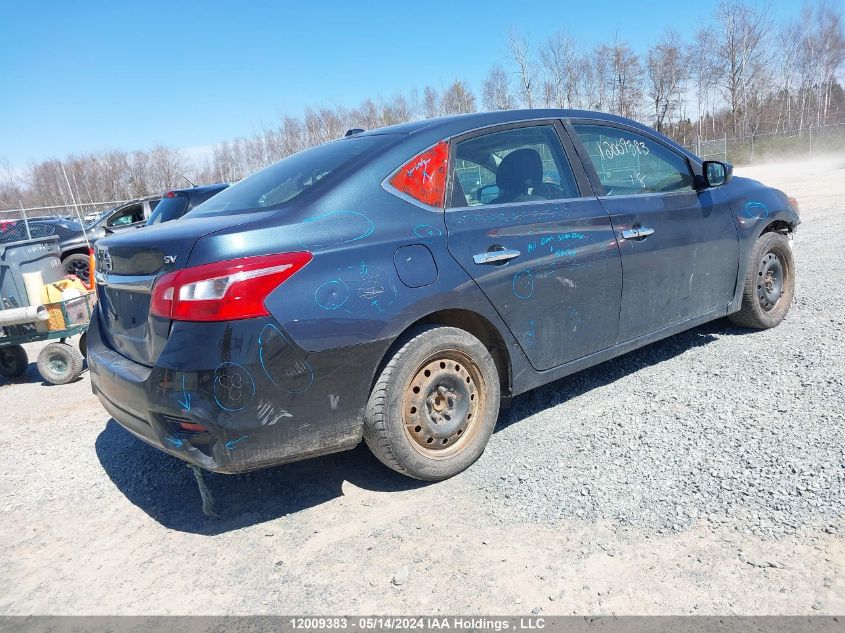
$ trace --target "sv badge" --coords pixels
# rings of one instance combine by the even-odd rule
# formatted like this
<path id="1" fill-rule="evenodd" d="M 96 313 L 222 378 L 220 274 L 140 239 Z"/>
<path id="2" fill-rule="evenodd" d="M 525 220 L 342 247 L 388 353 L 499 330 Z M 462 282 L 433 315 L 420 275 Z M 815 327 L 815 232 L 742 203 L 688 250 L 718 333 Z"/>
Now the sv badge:
<path id="1" fill-rule="evenodd" d="M 165 264 L 172 264 L 176 262 L 178 256 L 174 255 L 165 255 L 163 259 Z"/>

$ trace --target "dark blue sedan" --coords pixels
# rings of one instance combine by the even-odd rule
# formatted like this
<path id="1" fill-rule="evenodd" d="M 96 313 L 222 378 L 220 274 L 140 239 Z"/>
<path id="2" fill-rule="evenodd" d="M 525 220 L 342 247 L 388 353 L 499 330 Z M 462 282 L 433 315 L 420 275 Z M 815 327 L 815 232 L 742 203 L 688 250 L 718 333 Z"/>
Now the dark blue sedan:
<path id="1" fill-rule="evenodd" d="M 295 154 L 252 175 L 189 212 L 182 220 L 109 238 L 98 243 L 98 308 L 88 336 L 92 387 L 110 414 L 130 432 L 161 450 L 208 470 L 235 473 L 351 448 L 364 439 L 379 459 L 395 470 L 420 479 L 439 480 L 462 471 L 481 455 L 496 423 L 502 400 L 705 322 L 727 316 L 744 327 L 771 328 L 784 319 L 793 297 L 795 270 L 789 241 L 799 221 L 796 203 L 778 190 L 732 175 L 730 164 L 702 160 L 653 130 L 624 118 L 584 111 L 534 110 L 484 113 L 422 121 L 364 132 Z"/>

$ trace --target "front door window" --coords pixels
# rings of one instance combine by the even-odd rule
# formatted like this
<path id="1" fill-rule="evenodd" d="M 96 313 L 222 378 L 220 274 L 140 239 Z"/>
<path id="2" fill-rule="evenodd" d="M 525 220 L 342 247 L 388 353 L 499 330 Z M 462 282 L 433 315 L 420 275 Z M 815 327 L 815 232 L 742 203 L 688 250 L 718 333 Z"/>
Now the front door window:
<path id="1" fill-rule="evenodd" d="M 649 138 L 626 129 L 598 125 L 576 124 L 574 128 L 593 164 L 607 196 L 614 196 L 689 191 L 693 190 L 693 176 L 686 159 L 665 146 Z"/>

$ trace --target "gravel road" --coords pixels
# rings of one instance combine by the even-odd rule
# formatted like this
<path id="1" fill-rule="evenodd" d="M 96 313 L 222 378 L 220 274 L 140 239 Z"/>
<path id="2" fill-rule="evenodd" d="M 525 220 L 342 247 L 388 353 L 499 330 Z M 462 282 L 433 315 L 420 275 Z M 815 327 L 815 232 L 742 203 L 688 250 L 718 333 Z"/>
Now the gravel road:
<path id="1" fill-rule="evenodd" d="M 845 300 L 836 276 L 845 251 L 845 158 L 737 170 L 780 187 L 801 201 L 803 222 L 794 246 L 799 276 L 794 306 L 782 326 L 766 332 L 744 331 L 716 321 L 522 396 L 505 412 L 486 452 L 470 470 L 451 480 L 427 486 L 387 471 L 362 446 L 354 451 L 242 476 L 208 476 L 221 517 L 205 519 L 191 472 L 179 462 L 143 445 L 116 426 L 90 393 L 89 377 L 67 386 L 44 386 L 33 368 L 16 384 L 0 383 L 0 535 L 0 614 L 498 613 L 687 614 L 832 614 L 845 612 Z"/>

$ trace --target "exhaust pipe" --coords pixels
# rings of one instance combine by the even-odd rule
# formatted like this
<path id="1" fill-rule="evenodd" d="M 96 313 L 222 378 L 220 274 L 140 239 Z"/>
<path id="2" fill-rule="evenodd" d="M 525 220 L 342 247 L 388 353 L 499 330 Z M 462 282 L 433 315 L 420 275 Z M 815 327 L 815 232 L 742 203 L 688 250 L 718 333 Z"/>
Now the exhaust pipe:
<path id="1" fill-rule="evenodd" d="M 40 305 L 38 306 L 29 306 L 0 311 L 0 326 L 5 326 L 26 324 L 41 321 L 45 321 L 49 320 L 49 312 L 45 306 Z"/>

